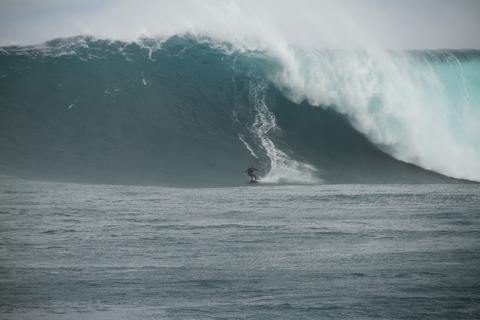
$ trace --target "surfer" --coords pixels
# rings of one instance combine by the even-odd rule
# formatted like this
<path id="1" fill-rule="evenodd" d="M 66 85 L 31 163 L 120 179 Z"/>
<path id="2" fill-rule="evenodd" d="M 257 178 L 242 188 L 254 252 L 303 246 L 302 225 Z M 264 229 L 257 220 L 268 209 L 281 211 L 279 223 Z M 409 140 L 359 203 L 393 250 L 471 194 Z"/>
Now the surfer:
<path id="1" fill-rule="evenodd" d="M 258 169 L 254 168 L 252 164 L 250 167 L 245 170 L 245 172 L 249 177 L 250 178 L 250 182 L 257 182 L 257 177 L 254 173 L 254 171 L 258 171 Z"/>

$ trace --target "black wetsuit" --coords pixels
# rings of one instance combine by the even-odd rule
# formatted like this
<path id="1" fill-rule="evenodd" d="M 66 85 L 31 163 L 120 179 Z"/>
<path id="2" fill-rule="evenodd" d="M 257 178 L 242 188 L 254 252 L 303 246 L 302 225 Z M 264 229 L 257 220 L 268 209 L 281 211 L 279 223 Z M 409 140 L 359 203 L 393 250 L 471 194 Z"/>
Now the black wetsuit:
<path id="1" fill-rule="evenodd" d="M 255 181 L 257 180 L 257 176 L 253 174 L 255 170 L 256 172 L 258 169 L 251 167 L 246 170 L 247 175 L 250 177 L 250 181 Z"/>

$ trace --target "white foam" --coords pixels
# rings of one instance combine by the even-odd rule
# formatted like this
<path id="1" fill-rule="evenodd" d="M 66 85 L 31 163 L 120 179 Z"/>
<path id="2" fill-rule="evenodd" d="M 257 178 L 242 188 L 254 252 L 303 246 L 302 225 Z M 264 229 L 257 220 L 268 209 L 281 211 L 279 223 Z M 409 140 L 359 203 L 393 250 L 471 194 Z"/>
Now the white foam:
<path id="1" fill-rule="evenodd" d="M 258 157 L 251 147 L 245 140 L 243 135 L 242 134 L 238 134 L 238 137 L 239 139 L 244 145 L 249 152 L 254 158 L 258 158 Z"/>
<path id="2" fill-rule="evenodd" d="M 78 99 L 77 99 L 66 107 L 69 109 L 71 109 L 77 104 L 78 100 Z"/>
<path id="3" fill-rule="evenodd" d="M 269 171 L 265 176 L 261 177 L 261 182 L 272 183 L 291 183 L 310 184 L 322 182 L 316 175 L 317 169 L 312 165 L 295 160 L 286 153 L 277 147 L 268 134 L 275 130 L 280 130 L 276 123 L 276 119 L 273 113 L 269 111 L 265 101 L 265 97 L 266 83 L 251 83 L 250 90 L 250 97 L 256 112 L 255 119 L 251 129 L 254 136 L 258 139 L 270 162 L 270 167 Z"/>
<path id="4" fill-rule="evenodd" d="M 480 101 L 473 93 L 477 88 L 472 88 L 470 84 L 480 80 L 480 65 L 468 67 L 477 69 L 479 73 L 471 72 L 472 79 L 465 79 L 463 66 L 453 55 L 450 62 L 444 61 L 440 64 L 432 64 L 426 59 L 421 59 L 409 53 L 396 53 L 378 50 L 360 51 L 338 51 L 300 50 L 292 49 L 290 58 L 275 80 L 278 86 L 285 89 L 293 100 L 298 102 L 306 100 L 313 105 L 331 107 L 348 116 L 354 126 L 382 149 L 400 160 L 416 164 L 449 176 L 480 181 Z M 452 83 L 457 83 L 457 88 L 453 88 Z"/>

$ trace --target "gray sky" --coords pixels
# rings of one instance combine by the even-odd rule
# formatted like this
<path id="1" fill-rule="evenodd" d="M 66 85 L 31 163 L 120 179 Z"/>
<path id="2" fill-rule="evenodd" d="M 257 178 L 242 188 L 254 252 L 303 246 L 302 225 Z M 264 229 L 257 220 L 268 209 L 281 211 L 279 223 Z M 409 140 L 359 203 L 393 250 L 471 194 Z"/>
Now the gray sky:
<path id="1" fill-rule="evenodd" d="M 0 45 L 39 43 L 53 38 L 85 34 L 114 39 L 133 40 L 140 36 L 164 36 L 186 32 L 208 35 L 224 40 L 243 41 L 282 41 L 286 43 L 318 47 L 344 47 L 375 46 L 394 49 L 431 48 L 480 48 L 480 0 L 338 0 L 334 1 L 318 0 L 164 0 L 130 0 L 0 0 Z"/>

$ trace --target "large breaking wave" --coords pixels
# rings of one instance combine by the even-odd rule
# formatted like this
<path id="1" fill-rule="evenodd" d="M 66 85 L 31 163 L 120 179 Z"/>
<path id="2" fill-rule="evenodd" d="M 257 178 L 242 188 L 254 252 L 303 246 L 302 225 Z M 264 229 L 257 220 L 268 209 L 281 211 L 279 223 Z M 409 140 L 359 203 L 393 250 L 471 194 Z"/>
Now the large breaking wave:
<path id="1" fill-rule="evenodd" d="M 281 52 L 262 50 L 243 50 L 225 42 L 218 43 L 209 38 L 175 37 L 164 40 L 144 39 L 132 43 L 81 37 L 53 40 L 41 46 L 5 47 L 0 50 L 0 164 L 5 172 L 27 176 L 90 182 L 184 185 L 237 185 L 243 183 L 242 172 L 250 163 L 260 167 L 263 181 L 273 183 L 388 183 L 449 182 L 450 177 L 480 181 L 480 51 L 431 51 L 401 52 L 354 50 L 309 50 L 291 47 Z"/>

